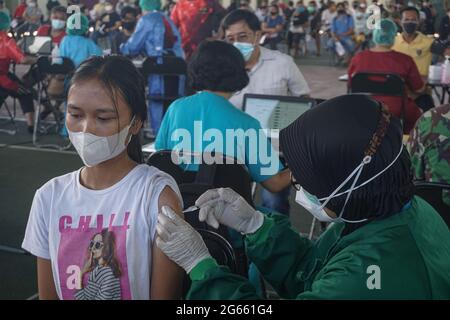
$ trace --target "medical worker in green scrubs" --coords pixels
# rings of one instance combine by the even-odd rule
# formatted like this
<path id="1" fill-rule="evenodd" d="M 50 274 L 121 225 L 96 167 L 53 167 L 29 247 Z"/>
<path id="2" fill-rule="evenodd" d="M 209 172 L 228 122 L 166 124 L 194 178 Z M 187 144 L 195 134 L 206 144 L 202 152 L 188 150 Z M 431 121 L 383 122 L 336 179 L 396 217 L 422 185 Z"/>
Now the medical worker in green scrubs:
<path id="1" fill-rule="evenodd" d="M 231 189 L 209 190 L 198 199 L 196 204 L 201 208 L 199 218 L 216 227 L 221 223 L 245 234 L 246 251 L 250 259 L 282 298 L 293 299 L 450 299 L 450 231 L 438 213 L 424 200 L 414 195 L 409 155 L 402 144 L 402 129 L 400 121 L 389 114 L 386 107 L 363 95 L 346 95 L 331 99 L 305 113 L 280 133 L 281 149 L 292 172 L 293 186 L 297 190 L 296 201 L 321 221 L 334 222 L 317 241 L 311 241 L 299 235 L 291 226 L 286 216 L 255 210 Z M 157 244 L 167 256 L 186 270 L 192 280 L 187 299 L 258 299 L 256 291 L 246 279 L 231 273 L 227 267 L 219 266 L 209 253 L 200 235 L 188 224 L 168 208 L 164 208 L 158 217 Z"/>

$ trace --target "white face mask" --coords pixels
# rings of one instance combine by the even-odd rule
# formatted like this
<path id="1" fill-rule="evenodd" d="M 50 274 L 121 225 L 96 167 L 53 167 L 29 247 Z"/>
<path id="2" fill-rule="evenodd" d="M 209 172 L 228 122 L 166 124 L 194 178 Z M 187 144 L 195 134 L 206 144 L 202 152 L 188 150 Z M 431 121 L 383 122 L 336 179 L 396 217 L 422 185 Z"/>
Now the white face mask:
<path id="1" fill-rule="evenodd" d="M 113 158 L 117 156 L 125 150 L 132 137 L 127 142 L 126 140 L 131 126 L 134 120 L 134 116 L 130 123 L 119 132 L 111 136 L 101 137 L 85 132 L 73 132 L 68 130 L 70 140 L 74 146 L 83 162 L 88 167 L 92 167 L 98 164 Z"/>
<path id="2" fill-rule="evenodd" d="M 295 201 L 313 215 L 317 220 L 324 222 L 335 222 L 358 223 L 366 221 L 368 219 L 353 221 L 342 218 L 345 207 L 353 191 L 369 183 L 391 167 L 394 164 L 401 154 L 403 149 L 403 145 L 402 143 L 399 153 L 391 163 L 387 167 L 365 182 L 355 187 L 357 181 L 363 169 L 364 165 L 369 164 L 371 160 L 371 156 L 366 156 L 360 164 L 345 180 L 331 195 L 325 198 L 319 199 L 315 196 L 309 193 L 301 187 L 299 191 L 297 191 Z M 324 209 L 329 201 L 331 199 L 342 195 L 348 193 L 345 202 L 337 218 L 333 218 L 328 215 Z M 347 184 L 350 179 L 356 175 L 356 176 L 349 190 L 339 193 L 337 193 L 343 186 Z M 322 204 L 321 201 L 325 201 Z"/>

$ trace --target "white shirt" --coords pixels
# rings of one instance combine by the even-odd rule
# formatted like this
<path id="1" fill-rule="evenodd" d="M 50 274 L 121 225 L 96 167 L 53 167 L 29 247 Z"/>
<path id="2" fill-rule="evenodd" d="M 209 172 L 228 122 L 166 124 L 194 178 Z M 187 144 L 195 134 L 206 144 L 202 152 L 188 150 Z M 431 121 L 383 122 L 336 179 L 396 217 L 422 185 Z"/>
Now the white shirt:
<path id="1" fill-rule="evenodd" d="M 322 25 L 324 25 L 328 27 L 330 26 L 335 16 L 336 17 L 337 15 L 337 11 L 336 11 L 333 13 L 330 12 L 329 9 L 327 9 L 322 12 L 321 21 L 322 21 Z"/>
<path id="2" fill-rule="evenodd" d="M 57 293 L 60 299 L 149 299 L 150 287 L 152 247 L 155 239 L 159 194 L 168 185 L 181 197 L 175 181 L 167 174 L 145 164 L 141 164 L 132 169 L 125 177 L 111 187 L 101 190 L 91 190 L 81 185 L 79 177 L 81 169 L 65 175 L 52 179 L 37 190 L 33 202 L 22 247 L 37 257 L 50 260 Z M 82 287 L 80 280 L 82 271 L 86 268 L 83 278 Z M 109 263 L 101 263 L 101 258 Z"/>
<path id="3" fill-rule="evenodd" d="M 229 101 L 238 108 L 242 109 L 244 94 L 249 93 L 256 94 L 301 96 L 310 93 L 310 89 L 297 65 L 291 57 L 278 51 L 265 48 L 260 46 L 261 51 L 259 60 L 249 73 L 250 80 L 248 85 L 242 90 L 234 94 Z"/>

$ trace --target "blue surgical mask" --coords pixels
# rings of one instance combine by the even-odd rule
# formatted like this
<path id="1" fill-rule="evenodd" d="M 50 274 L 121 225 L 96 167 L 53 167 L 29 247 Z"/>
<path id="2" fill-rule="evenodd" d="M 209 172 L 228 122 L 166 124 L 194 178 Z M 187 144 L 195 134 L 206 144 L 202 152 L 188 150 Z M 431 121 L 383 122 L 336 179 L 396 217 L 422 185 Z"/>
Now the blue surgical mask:
<path id="1" fill-rule="evenodd" d="M 62 20 L 56 19 L 52 19 L 51 22 L 52 29 L 59 30 L 64 29 L 66 24 L 66 22 Z"/>
<path id="2" fill-rule="evenodd" d="M 240 51 L 243 56 L 245 61 L 248 61 L 250 58 L 253 52 L 255 47 L 253 44 L 244 42 L 235 42 L 233 45 Z"/>
<path id="3" fill-rule="evenodd" d="M 355 187 L 364 166 L 370 163 L 372 158 L 370 156 L 366 156 L 360 164 L 331 195 L 325 198 L 319 199 L 315 196 L 310 194 L 302 187 L 297 191 L 295 201 L 312 214 L 317 220 L 324 222 L 335 222 L 358 223 L 366 221 L 368 219 L 364 219 L 355 221 L 348 220 L 343 218 L 344 210 L 352 192 L 357 189 L 365 185 L 376 178 L 391 167 L 397 160 L 401 154 L 403 149 L 403 145 L 402 143 L 399 153 L 395 158 L 388 166 L 371 178 L 359 185 Z M 347 196 L 345 202 L 337 218 L 333 218 L 328 215 L 324 209 L 329 201 L 333 198 L 346 194 L 347 192 Z M 341 188 L 349 182 L 351 178 L 355 176 L 356 175 L 350 188 L 346 191 L 339 193 L 338 192 Z"/>

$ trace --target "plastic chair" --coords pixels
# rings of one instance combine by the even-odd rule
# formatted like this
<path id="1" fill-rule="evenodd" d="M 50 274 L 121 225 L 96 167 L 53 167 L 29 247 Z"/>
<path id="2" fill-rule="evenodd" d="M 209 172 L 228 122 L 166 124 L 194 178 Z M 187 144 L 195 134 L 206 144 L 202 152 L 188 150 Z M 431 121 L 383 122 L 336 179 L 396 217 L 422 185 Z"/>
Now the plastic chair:
<path id="1" fill-rule="evenodd" d="M 184 96 L 185 88 L 180 88 L 180 77 L 187 75 L 187 65 L 183 58 L 168 55 L 170 56 L 158 57 L 149 57 L 144 60 L 142 67 L 143 76 L 147 79 L 151 75 L 161 75 L 164 79 L 164 95 L 155 95 L 149 92 L 149 98 L 152 100 L 158 100 L 163 101 L 164 107 L 164 112 L 166 111 L 168 106 L 175 100 L 183 96 Z"/>
<path id="2" fill-rule="evenodd" d="M 450 206 L 443 202 L 443 190 L 450 192 L 450 184 L 429 182 L 421 181 L 414 181 L 415 189 L 415 195 L 419 196 L 429 203 L 441 216 L 446 223 L 450 229 Z"/>
<path id="3" fill-rule="evenodd" d="M 349 82 L 348 93 L 363 93 L 372 95 L 400 97 L 401 103 L 401 110 L 400 119 L 403 124 L 407 97 L 405 90 L 405 84 L 403 78 L 396 74 L 390 73 L 366 72 L 359 72 L 351 75 L 351 82 Z"/>
<path id="4" fill-rule="evenodd" d="M 37 135 L 40 122 L 40 118 L 41 104 L 44 98 L 50 102 L 51 110 L 55 117 L 58 133 L 62 126 L 61 122 L 59 118 L 61 113 L 57 108 L 66 100 L 65 92 L 58 96 L 50 96 L 48 92 L 48 76 L 54 76 L 59 75 L 67 77 L 71 75 L 75 68 L 73 62 L 67 58 L 61 57 L 62 63 L 60 64 L 52 64 L 51 57 L 43 56 L 37 60 L 36 66 L 40 81 L 38 83 L 38 101 L 37 108 L 35 112 L 35 119 L 33 137 L 33 144 L 37 147 L 42 147 L 53 148 L 61 150 L 67 150 L 70 146 L 70 142 L 68 145 L 62 146 L 55 144 L 39 144 L 37 141 Z M 54 101 L 54 104 L 53 104 L 49 101 Z M 45 128 L 44 132 L 46 132 Z"/>

